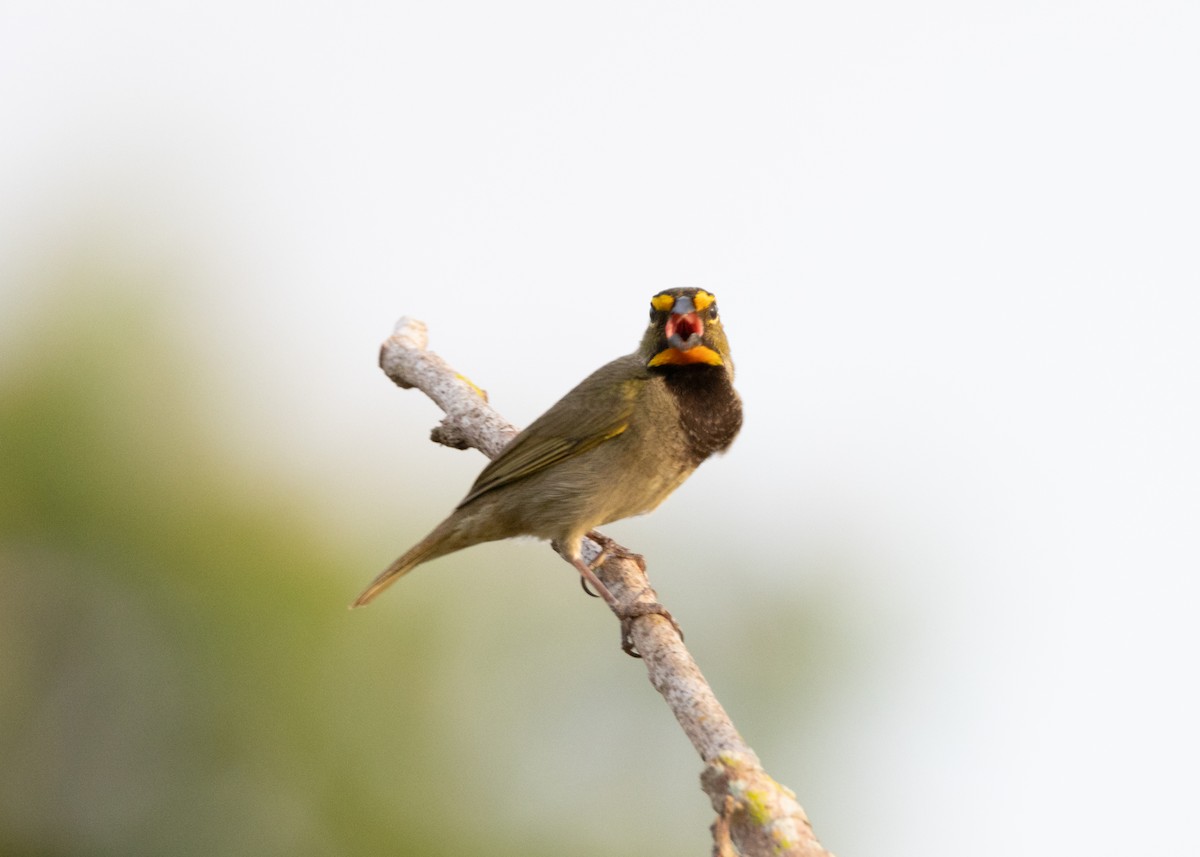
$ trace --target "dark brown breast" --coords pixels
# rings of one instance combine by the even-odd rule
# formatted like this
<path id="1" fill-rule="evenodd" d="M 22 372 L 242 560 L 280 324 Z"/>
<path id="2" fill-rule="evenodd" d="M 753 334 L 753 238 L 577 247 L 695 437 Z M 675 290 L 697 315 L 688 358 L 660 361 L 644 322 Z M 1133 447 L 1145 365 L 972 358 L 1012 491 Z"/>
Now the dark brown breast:
<path id="1" fill-rule="evenodd" d="M 667 367 L 662 373 L 667 388 L 678 404 L 681 426 L 687 448 L 697 465 L 713 454 L 724 450 L 731 444 L 742 424 L 742 408 L 740 399 L 733 387 L 728 373 L 724 367 L 712 366 Z"/>

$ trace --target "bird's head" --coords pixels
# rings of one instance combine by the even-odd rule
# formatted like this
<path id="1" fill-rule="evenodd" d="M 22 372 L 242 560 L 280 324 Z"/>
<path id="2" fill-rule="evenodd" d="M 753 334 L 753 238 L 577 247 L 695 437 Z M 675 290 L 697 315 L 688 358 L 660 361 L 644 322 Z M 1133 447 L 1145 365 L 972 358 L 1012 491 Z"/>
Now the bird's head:
<path id="1" fill-rule="evenodd" d="M 683 367 L 696 365 L 721 366 L 733 373 L 728 344 L 718 314 L 716 299 L 711 293 L 697 288 L 675 288 L 661 291 L 651 299 L 650 324 L 643 339 L 640 350 L 648 367 Z"/>

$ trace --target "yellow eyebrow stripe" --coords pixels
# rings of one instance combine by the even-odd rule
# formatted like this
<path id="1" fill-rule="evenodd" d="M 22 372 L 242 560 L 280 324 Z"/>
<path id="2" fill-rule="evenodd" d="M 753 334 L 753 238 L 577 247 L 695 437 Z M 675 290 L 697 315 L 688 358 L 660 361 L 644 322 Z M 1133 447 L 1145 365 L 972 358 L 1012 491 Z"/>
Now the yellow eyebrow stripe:
<path id="1" fill-rule="evenodd" d="M 676 299 L 671 295 L 666 295 L 658 295 L 652 298 L 651 305 L 654 310 L 661 312 L 667 312 L 671 310 Z"/>
<path id="2" fill-rule="evenodd" d="M 715 298 L 712 294 L 699 289 L 693 298 L 693 302 L 697 312 L 703 311 L 715 302 Z"/>

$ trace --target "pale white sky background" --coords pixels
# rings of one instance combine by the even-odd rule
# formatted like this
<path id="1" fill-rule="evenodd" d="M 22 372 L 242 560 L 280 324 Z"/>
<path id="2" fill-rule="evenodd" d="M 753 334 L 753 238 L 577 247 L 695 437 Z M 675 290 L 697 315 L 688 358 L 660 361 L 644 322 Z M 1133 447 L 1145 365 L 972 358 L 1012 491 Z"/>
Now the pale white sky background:
<path id="1" fill-rule="evenodd" d="M 746 587 L 821 592 L 814 557 L 833 554 L 885 651 L 864 658 L 874 666 L 818 727 L 796 721 L 796 737 L 821 729 L 821 772 L 800 794 L 826 844 L 841 854 L 1182 853 L 1193 844 L 1200 761 L 1197 700 L 1200 296 L 1200 6 L 1188 2 L 822 3 L 212 3 L 6 3 L 0 10 L 0 306 L 9 356 L 52 248 L 93 241 L 139 265 L 190 270 L 171 297 L 185 341 L 218 359 L 211 392 L 226 398 L 225 436 L 328 495 L 330 521 L 402 551 L 407 537 L 383 540 L 398 479 L 427 485 L 430 527 L 461 495 L 480 463 L 423 445 L 433 407 L 392 389 L 373 367 L 375 349 L 402 313 L 428 321 L 435 348 L 472 376 L 514 422 L 525 423 L 593 368 L 637 344 L 650 295 L 666 286 L 699 285 L 719 295 L 748 416 L 740 442 L 651 518 L 614 530 L 634 544 L 654 529 L 672 533 L 676 557 L 654 559 L 660 592 L 682 591 L 694 573 L 717 611 Z M 713 542 L 729 557 L 741 541 L 774 544 L 773 561 L 725 573 L 713 567 Z M 786 745 L 761 753 L 780 780 L 814 763 Z"/>

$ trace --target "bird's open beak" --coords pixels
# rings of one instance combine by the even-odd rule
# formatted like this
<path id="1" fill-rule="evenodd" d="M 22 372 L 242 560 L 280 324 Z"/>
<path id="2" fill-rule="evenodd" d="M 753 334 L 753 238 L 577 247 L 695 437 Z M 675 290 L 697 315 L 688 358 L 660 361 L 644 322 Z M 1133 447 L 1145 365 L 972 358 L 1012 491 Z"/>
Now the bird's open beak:
<path id="1" fill-rule="evenodd" d="M 703 322 L 695 310 L 693 301 L 690 297 L 684 296 L 677 299 L 665 323 L 664 334 L 669 346 L 680 351 L 687 351 L 701 344 L 704 331 Z"/>

